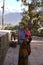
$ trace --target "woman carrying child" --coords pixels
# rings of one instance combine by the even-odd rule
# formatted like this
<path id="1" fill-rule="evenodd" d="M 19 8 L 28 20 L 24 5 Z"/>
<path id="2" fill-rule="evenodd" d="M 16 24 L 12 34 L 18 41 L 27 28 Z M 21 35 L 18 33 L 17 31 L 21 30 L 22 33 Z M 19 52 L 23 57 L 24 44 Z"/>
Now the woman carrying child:
<path id="1" fill-rule="evenodd" d="M 28 46 L 29 46 L 27 41 L 29 38 L 28 34 L 27 36 L 27 32 L 26 30 L 26 34 L 24 29 L 25 27 L 24 23 L 20 23 L 19 25 L 18 34 L 18 42 L 20 46 L 19 51 L 19 56 L 18 61 L 18 65 L 28 65 L 28 57 L 29 53 L 28 55 L 28 48 L 29 50 Z"/>

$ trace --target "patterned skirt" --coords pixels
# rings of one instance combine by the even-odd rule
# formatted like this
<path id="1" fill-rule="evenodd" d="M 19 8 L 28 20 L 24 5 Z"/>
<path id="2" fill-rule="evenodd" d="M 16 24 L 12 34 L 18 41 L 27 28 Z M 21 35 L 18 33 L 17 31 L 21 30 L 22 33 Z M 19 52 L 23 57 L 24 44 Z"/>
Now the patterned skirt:
<path id="1" fill-rule="evenodd" d="M 28 65 L 28 52 L 26 48 L 26 45 L 22 44 L 20 44 L 19 53 L 18 65 Z"/>

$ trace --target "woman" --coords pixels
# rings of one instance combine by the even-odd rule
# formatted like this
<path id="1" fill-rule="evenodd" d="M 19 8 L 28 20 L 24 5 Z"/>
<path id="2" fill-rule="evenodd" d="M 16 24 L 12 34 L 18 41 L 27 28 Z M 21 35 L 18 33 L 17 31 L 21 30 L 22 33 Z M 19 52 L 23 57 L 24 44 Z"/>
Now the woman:
<path id="1" fill-rule="evenodd" d="M 26 41 L 25 37 L 25 33 L 24 28 L 25 27 L 24 23 L 20 23 L 19 26 L 20 28 L 18 30 L 18 41 L 20 46 L 19 50 L 19 54 L 18 65 L 28 65 L 28 52 L 26 46 L 26 44 L 24 44 L 24 39 Z"/>

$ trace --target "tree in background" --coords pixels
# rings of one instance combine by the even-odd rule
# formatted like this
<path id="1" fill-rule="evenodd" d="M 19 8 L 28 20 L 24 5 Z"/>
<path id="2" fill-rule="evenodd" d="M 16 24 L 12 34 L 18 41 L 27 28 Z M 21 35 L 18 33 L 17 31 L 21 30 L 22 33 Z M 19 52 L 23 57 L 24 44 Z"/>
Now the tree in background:
<path id="1" fill-rule="evenodd" d="M 37 24 L 42 22 L 43 24 L 43 15 L 41 15 L 41 8 L 39 8 L 43 6 L 42 3 L 43 3 L 42 0 L 41 1 L 39 0 L 32 0 L 32 2 L 30 3 L 26 1 L 28 0 L 21 0 L 23 4 L 23 5 L 28 6 L 28 11 L 24 11 L 23 13 L 23 17 L 21 21 L 22 22 L 23 22 L 27 25 L 25 26 L 29 25 L 32 30 L 32 33 L 36 34 L 40 34 L 38 33 L 38 29 L 40 26 L 41 25 Z"/>
<path id="2" fill-rule="evenodd" d="M 28 10 L 26 11 L 25 10 L 23 11 L 23 18 L 21 19 L 21 22 L 24 22 L 27 27 L 29 25 L 30 28 L 31 28 L 32 34 L 39 34 L 39 32 L 38 32 L 38 28 L 40 28 L 40 24 L 43 26 L 43 15 L 42 14 L 43 14 L 42 7 L 43 6 L 43 2 L 42 2 L 43 0 L 40 1 L 40 0 L 32 0 L 31 3 L 28 2 L 28 0 L 21 0 L 24 6 L 28 6 Z M 11 26 L 11 25 L 7 26 L 7 29 L 14 30 L 15 29 L 17 30 L 20 27 L 17 25 L 16 26 Z M 18 2 L 19 0 L 17 0 Z M 39 24 L 39 23 L 41 23 Z M 41 7 L 41 8 L 40 7 Z"/>
<path id="3" fill-rule="evenodd" d="M 5 30 L 17 30 L 19 27 L 19 25 L 17 25 L 7 24 L 7 27 L 6 25 Z"/>

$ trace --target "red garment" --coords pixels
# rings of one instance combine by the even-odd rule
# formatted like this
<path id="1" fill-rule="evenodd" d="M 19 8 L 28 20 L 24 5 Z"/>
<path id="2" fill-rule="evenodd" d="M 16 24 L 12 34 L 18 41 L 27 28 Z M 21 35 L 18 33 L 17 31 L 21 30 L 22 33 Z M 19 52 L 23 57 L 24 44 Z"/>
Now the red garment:
<path id="1" fill-rule="evenodd" d="M 31 36 L 31 32 L 32 31 L 28 30 L 27 29 L 26 34 L 29 38 Z"/>

